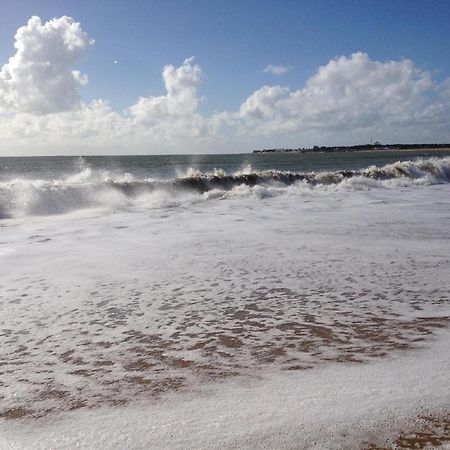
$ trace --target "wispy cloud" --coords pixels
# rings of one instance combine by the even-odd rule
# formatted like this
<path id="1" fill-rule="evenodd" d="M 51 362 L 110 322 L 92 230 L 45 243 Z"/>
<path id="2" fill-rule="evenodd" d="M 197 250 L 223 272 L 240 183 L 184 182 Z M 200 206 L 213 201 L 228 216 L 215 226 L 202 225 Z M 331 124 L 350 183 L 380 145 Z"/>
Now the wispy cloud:
<path id="1" fill-rule="evenodd" d="M 266 66 L 263 71 L 265 73 L 270 73 L 274 75 L 280 75 L 286 73 L 289 69 L 289 68 L 284 66 L 278 65 L 280 66 L 270 64 Z"/>

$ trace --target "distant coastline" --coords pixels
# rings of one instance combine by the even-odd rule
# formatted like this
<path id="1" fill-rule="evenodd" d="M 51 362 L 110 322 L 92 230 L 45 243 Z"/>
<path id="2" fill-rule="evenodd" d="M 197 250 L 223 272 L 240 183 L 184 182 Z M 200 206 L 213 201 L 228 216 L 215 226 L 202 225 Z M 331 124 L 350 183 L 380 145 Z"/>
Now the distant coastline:
<path id="1" fill-rule="evenodd" d="M 323 153 L 344 152 L 357 152 L 372 151 L 403 150 L 450 150 L 450 143 L 442 144 L 380 144 L 378 141 L 373 144 L 368 144 L 348 146 L 315 146 L 311 148 L 280 148 L 256 149 L 251 153 L 311 153 L 319 152 Z"/>

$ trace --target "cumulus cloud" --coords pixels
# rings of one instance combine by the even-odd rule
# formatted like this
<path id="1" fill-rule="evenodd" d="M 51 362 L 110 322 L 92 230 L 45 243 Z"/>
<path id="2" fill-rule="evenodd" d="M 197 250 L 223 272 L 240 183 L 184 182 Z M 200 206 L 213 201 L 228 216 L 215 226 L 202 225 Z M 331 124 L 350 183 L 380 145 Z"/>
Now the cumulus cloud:
<path id="1" fill-rule="evenodd" d="M 2 68 L 0 75 L 0 109 L 9 112 L 26 112 L 38 114 L 52 113 L 66 111 L 80 106 L 79 88 L 87 83 L 87 76 L 71 68 L 78 59 L 83 51 L 93 42 L 81 28 L 80 24 L 76 22 L 72 18 L 65 16 L 42 23 L 39 17 L 33 16 L 26 25 L 19 28 L 15 36 L 15 46 L 16 52 Z"/>
<path id="2" fill-rule="evenodd" d="M 349 57 L 343 56 L 329 61 L 326 65 L 319 68 L 302 89 L 292 90 L 279 86 L 265 86 L 256 91 L 245 100 L 236 115 L 241 121 L 241 127 L 247 132 L 258 134 L 287 133 L 299 133 L 310 130 L 328 130 L 348 131 L 383 125 L 402 127 L 420 124 L 426 110 L 438 121 L 448 122 L 448 117 L 443 114 L 443 108 L 449 108 L 436 101 L 432 94 L 437 88 L 430 73 L 416 68 L 411 60 L 380 62 L 371 60 L 366 53 L 358 52 Z"/>
<path id="3" fill-rule="evenodd" d="M 80 98 L 80 88 L 88 78 L 71 68 L 92 42 L 77 22 L 67 16 L 44 23 L 34 16 L 27 24 L 16 32 L 16 52 L 0 71 L 0 154 L 29 153 L 41 154 L 68 153 L 170 153 L 220 151 L 247 151 L 251 148 L 273 146 L 303 146 L 333 144 L 347 144 L 367 142 L 371 135 L 384 142 L 450 141 L 450 79 L 438 84 L 429 72 L 420 69 L 410 60 L 376 62 L 361 52 L 333 59 L 317 70 L 300 89 L 278 85 L 266 85 L 251 93 L 235 111 L 217 111 L 208 117 L 201 113 L 199 91 L 202 81 L 202 68 L 190 57 L 177 66 L 167 65 L 161 70 L 165 91 L 163 95 L 141 97 L 123 112 L 114 111 L 106 100 L 99 99 L 86 103 Z"/>
<path id="4" fill-rule="evenodd" d="M 202 70 L 200 66 L 194 63 L 194 56 L 186 59 L 178 68 L 168 64 L 163 68 L 162 76 L 166 91 L 165 95 L 160 96 L 140 97 L 137 102 L 127 110 L 134 122 L 140 126 L 141 133 L 158 137 L 164 141 L 184 137 L 199 137 L 205 133 L 205 119 L 197 111 L 199 100 L 197 90 L 201 83 Z"/>
<path id="5" fill-rule="evenodd" d="M 52 114 L 42 114 L 23 112 L 5 116 L 0 121 L 0 152 L 7 141 L 9 150 L 24 147 L 35 150 L 39 153 L 48 153 L 50 148 L 54 153 L 98 152 L 105 153 L 116 152 L 143 151 L 159 153 L 174 151 L 192 151 L 192 145 L 200 146 L 209 138 L 207 120 L 197 112 L 199 100 L 197 90 L 201 82 L 201 70 L 192 57 L 187 59 L 178 67 L 167 65 L 162 69 L 162 77 L 166 91 L 165 95 L 149 97 L 141 97 L 123 113 L 114 112 L 106 100 L 95 100 L 88 103 L 81 103 L 80 107 Z"/>
<path id="6" fill-rule="evenodd" d="M 167 92 L 166 95 L 150 97 L 140 97 L 136 103 L 129 108 L 130 113 L 140 121 L 144 122 L 153 123 L 164 120 L 168 117 L 181 117 L 194 114 L 198 106 L 197 89 L 201 82 L 201 67 L 194 63 L 194 58 L 192 57 L 185 60 L 181 66 L 176 68 L 172 65 L 165 66 L 162 73 L 164 84 Z"/>
<path id="7" fill-rule="evenodd" d="M 270 73 L 274 75 L 280 75 L 285 73 L 290 69 L 287 67 L 279 65 L 275 65 L 269 64 L 263 70 L 264 73 Z"/>

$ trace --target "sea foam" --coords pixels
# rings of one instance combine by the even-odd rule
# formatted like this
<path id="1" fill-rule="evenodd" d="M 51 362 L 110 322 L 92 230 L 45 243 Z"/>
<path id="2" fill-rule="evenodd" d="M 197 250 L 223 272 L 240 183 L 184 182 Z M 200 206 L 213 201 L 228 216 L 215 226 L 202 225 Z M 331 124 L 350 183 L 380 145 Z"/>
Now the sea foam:
<path id="1" fill-rule="evenodd" d="M 398 162 L 380 167 L 372 166 L 358 170 L 320 171 L 316 172 L 294 172 L 275 170 L 255 171 L 249 165 L 238 171 L 228 173 L 220 168 L 207 173 L 191 168 L 173 178 L 138 177 L 129 173 L 119 171 L 93 170 L 84 162 L 78 171 L 57 179 L 14 178 L 0 183 L 0 218 L 67 213 L 74 210 L 89 208 L 105 208 L 110 211 L 136 207 L 140 208 L 169 207 L 205 200 L 247 197 L 264 198 L 286 194 L 302 194 L 314 190 L 331 191 L 340 189 L 353 190 L 380 188 L 392 188 L 413 185 L 430 185 L 450 182 L 450 157 L 422 159 Z"/>

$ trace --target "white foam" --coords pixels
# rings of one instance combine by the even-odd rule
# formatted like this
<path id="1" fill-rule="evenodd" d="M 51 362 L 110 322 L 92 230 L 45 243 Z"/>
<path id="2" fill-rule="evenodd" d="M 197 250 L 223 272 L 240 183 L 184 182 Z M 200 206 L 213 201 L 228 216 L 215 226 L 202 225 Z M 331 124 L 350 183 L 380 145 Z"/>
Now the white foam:
<path id="1" fill-rule="evenodd" d="M 370 364 L 343 366 L 331 365 L 314 370 L 294 373 L 271 373 L 257 381 L 235 380 L 212 386 L 194 393 L 167 396 L 165 400 L 123 408 L 76 411 L 48 420 L 0 424 L 3 441 L 0 445 L 2 449 L 21 448 L 25 449 L 108 448 L 127 449 L 150 448 L 156 449 L 179 448 L 190 449 L 249 448 L 311 448 L 344 449 L 359 448 L 365 443 L 387 444 L 401 430 L 417 430 L 420 424 L 419 416 L 447 411 L 450 406 L 450 332 L 441 332 L 438 339 L 434 339 L 425 351 L 415 352 Z"/>
<path id="2" fill-rule="evenodd" d="M 122 211 L 111 215 L 90 214 L 5 220 L 1 226 L 0 259 L 0 307 L 1 360 L 0 413 L 19 407 L 45 417 L 35 422 L 29 415 L 19 422 L 2 420 L 0 434 L 8 444 L 33 446 L 35 438 L 50 448 L 72 447 L 78 439 L 86 447 L 101 447 L 110 440 L 112 447 L 146 447 L 145 442 L 186 446 L 253 446 L 262 435 L 272 448 L 322 436 L 328 444 L 347 429 L 352 442 L 357 442 L 353 428 L 367 434 L 372 422 L 376 436 L 385 425 L 382 410 L 386 408 L 393 428 L 414 417 L 421 406 L 437 412 L 449 400 L 443 391 L 448 360 L 443 354 L 447 334 L 430 350 L 399 357 L 398 348 L 428 347 L 428 341 L 449 315 L 450 184 L 435 186 L 328 192 L 313 189 L 307 196 L 287 195 L 275 198 L 247 196 L 225 201 L 195 202 L 186 208 Z M 158 401 L 150 386 L 182 380 L 178 394 L 167 389 Z M 226 380 L 203 391 L 202 387 L 214 376 L 227 376 Z M 98 408 L 125 399 L 131 406 L 120 409 Z M 192 366 L 182 368 L 172 363 L 184 357 Z M 88 407 L 73 413 L 63 412 L 81 403 Z M 289 373 L 296 366 L 313 366 L 312 370 Z M 372 362 L 396 353 L 400 360 Z M 239 337 L 241 346 L 230 345 L 229 337 Z M 138 368 L 141 358 L 154 366 Z M 346 402 L 354 384 L 355 397 Z M 242 422 L 251 418 L 251 425 L 243 427 Z M 372 363 L 351 364 L 354 359 Z M 230 382 L 230 372 L 239 374 Z M 137 405 L 143 398 L 149 406 Z"/>
<path id="3" fill-rule="evenodd" d="M 189 205 L 193 202 L 212 199 L 267 198 L 285 194 L 294 195 L 304 195 L 316 191 L 328 192 L 396 188 L 408 186 L 425 186 L 450 182 L 450 157 L 419 159 L 413 161 L 401 161 L 381 167 L 372 166 L 358 171 L 328 171 L 305 173 L 294 173 L 275 170 L 256 171 L 249 165 L 229 174 L 219 167 L 205 174 L 195 168 L 189 168 L 184 172 L 178 171 L 178 176 L 174 179 L 164 179 L 140 178 L 122 171 L 92 170 L 82 158 L 76 172 L 57 179 L 16 178 L 0 182 L 0 219 L 6 217 L 17 217 L 65 213 L 79 209 L 103 207 L 108 210 L 127 209 L 134 207 L 156 208 L 167 206 Z"/>

